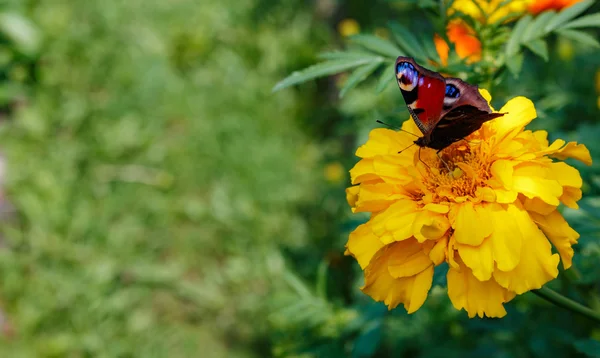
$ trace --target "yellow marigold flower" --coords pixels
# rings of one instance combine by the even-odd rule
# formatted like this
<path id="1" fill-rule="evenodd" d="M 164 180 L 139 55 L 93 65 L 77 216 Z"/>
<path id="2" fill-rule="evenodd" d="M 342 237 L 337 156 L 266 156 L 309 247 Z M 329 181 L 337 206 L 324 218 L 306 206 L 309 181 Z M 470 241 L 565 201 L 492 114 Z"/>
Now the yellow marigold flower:
<path id="1" fill-rule="evenodd" d="M 447 35 L 449 40 L 454 44 L 457 55 L 462 59 L 466 59 L 468 63 L 478 62 L 481 58 L 481 44 L 474 30 L 463 21 L 458 20 L 456 21 L 451 21 L 447 27 Z M 447 66 L 449 51 L 449 47 L 445 40 L 436 34 L 434 38 L 435 47 L 443 66 Z"/>
<path id="2" fill-rule="evenodd" d="M 459 11 L 477 20 L 482 23 L 496 23 L 508 15 L 515 13 L 520 14 L 526 12 L 528 5 L 533 1 L 529 0 L 515 0 L 507 2 L 503 0 L 455 0 L 447 13 L 451 15 L 457 11 Z"/>
<path id="3" fill-rule="evenodd" d="M 582 179 L 575 168 L 558 160 L 574 158 L 591 165 L 590 153 L 584 145 L 557 140 L 549 144 L 546 131 L 523 130 L 536 116 L 534 105 L 528 98 L 518 97 L 509 101 L 500 111 L 506 115 L 484 124 L 481 129 L 462 141 L 453 144 L 440 153 L 445 165 L 433 149 L 410 147 L 415 138 L 406 133 L 381 128 L 372 130 L 369 140 L 355 152 L 361 159 L 350 172 L 353 186 L 347 189 L 347 199 L 354 212 L 370 212 L 370 220 L 350 234 L 346 254 L 354 256 L 364 271 L 365 281 L 362 291 L 378 301 L 382 301 L 391 309 L 402 303 L 409 314 L 419 309 L 425 301 L 432 283 L 434 267 L 446 261 L 450 267 L 447 274 L 448 296 L 456 309 L 465 309 L 470 317 L 478 316 L 501 317 L 507 314 L 503 305 L 517 295 L 540 287 L 557 276 L 559 256 L 565 270 L 571 266 L 573 254 L 572 245 L 576 244 L 579 236 L 568 224 L 557 209 L 560 203 L 575 209 L 581 196 Z M 420 133 L 411 119 L 401 126 L 407 132 Z M 480 91 L 489 102 L 489 92 Z M 551 243 L 558 253 L 552 254 Z"/>

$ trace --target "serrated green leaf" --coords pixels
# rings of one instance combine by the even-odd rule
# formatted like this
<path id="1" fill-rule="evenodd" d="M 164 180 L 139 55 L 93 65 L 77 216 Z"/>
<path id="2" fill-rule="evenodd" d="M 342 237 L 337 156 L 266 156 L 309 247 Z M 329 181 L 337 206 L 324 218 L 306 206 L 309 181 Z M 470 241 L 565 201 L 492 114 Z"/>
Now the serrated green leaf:
<path id="1" fill-rule="evenodd" d="M 545 30 L 547 33 L 552 31 L 559 27 L 583 12 L 591 6 L 594 2 L 594 0 L 587 0 L 575 4 L 563 10 L 554 17 L 546 26 Z"/>
<path id="2" fill-rule="evenodd" d="M 532 20 L 532 18 L 529 14 L 517 22 L 511 36 L 508 41 L 506 48 L 506 53 L 509 58 L 516 54 L 518 52 L 524 31 L 526 30 Z"/>
<path id="3" fill-rule="evenodd" d="M 509 70 L 513 75 L 513 77 L 517 78 L 521 70 L 523 63 L 524 57 L 522 53 L 517 53 L 507 58 L 506 65 Z"/>
<path id="4" fill-rule="evenodd" d="M 272 92 L 275 92 L 287 87 L 320 77 L 339 73 L 352 68 L 372 62 L 380 63 L 383 59 L 380 57 L 373 57 L 369 58 L 350 59 L 338 60 L 333 60 L 319 63 L 299 71 L 296 71 L 284 79 L 279 82 L 273 87 Z"/>
<path id="5" fill-rule="evenodd" d="M 382 61 L 377 62 L 373 62 L 362 66 L 354 70 L 350 76 L 348 77 L 346 82 L 340 91 L 339 96 L 341 98 L 351 89 L 363 81 L 372 73 L 378 68 Z"/>
<path id="6" fill-rule="evenodd" d="M 556 16 L 556 12 L 544 12 L 538 16 L 532 21 L 524 32 L 522 38 L 522 42 L 526 42 L 533 39 L 536 39 L 543 36 L 547 33 L 545 29 L 549 22 Z"/>
<path id="7" fill-rule="evenodd" d="M 421 45 L 414 35 L 404 27 L 396 22 L 392 22 L 389 27 L 394 35 L 394 37 L 399 44 L 402 49 L 405 50 L 408 55 L 413 57 L 419 61 L 424 61 L 427 59 L 423 57 L 424 51 Z"/>
<path id="8" fill-rule="evenodd" d="M 389 41 L 376 36 L 363 34 L 359 34 L 350 37 L 350 41 L 376 53 L 383 55 L 388 56 L 395 59 L 397 57 L 404 54 L 402 52 L 396 45 Z"/>
<path id="9" fill-rule="evenodd" d="M 600 27 L 600 13 L 593 14 L 581 17 L 559 27 L 562 29 L 576 28 L 589 27 Z"/>
<path id="10" fill-rule="evenodd" d="M 355 60 L 371 58 L 371 59 L 375 57 L 372 53 L 367 52 L 349 51 L 330 51 L 326 52 L 323 52 L 317 55 L 318 58 L 324 60 L 340 60 L 355 59 Z"/>
<path id="11" fill-rule="evenodd" d="M 523 44 L 534 53 L 539 56 L 546 61 L 548 61 L 549 57 L 548 56 L 548 47 L 546 41 L 542 39 L 536 39 Z"/>
<path id="12" fill-rule="evenodd" d="M 587 33 L 580 31 L 568 29 L 561 29 L 555 32 L 560 36 L 579 42 L 585 45 L 597 48 L 600 48 L 600 42 L 593 36 Z"/>
<path id="13" fill-rule="evenodd" d="M 394 70 L 395 65 L 393 65 L 388 68 L 385 68 L 383 72 L 381 74 L 378 80 L 378 82 L 375 90 L 377 94 L 378 94 L 384 91 L 391 82 L 393 81 L 394 77 Z"/>

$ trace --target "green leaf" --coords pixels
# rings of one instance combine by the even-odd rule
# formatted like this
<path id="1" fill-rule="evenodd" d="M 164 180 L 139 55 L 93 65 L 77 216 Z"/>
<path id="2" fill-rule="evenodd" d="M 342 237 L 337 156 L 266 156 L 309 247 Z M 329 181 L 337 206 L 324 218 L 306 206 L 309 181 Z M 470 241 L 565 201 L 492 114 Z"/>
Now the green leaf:
<path id="1" fill-rule="evenodd" d="M 578 3 L 563 10 L 554 17 L 547 25 L 545 29 L 547 33 L 552 31 L 583 12 L 591 6 L 594 2 L 594 0 L 587 0 Z"/>
<path id="2" fill-rule="evenodd" d="M 544 36 L 547 33 L 545 29 L 548 23 L 556 16 L 556 12 L 544 12 L 535 18 L 530 24 L 524 32 L 522 38 L 522 42 L 524 42 Z"/>
<path id="3" fill-rule="evenodd" d="M 384 91 L 387 87 L 394 79 L 395 78 L 394 71 L 395 64 L 387 68 L 385 68 L 382 72 L 379 79 L 375 90 L 377 94 L 378 94 Z"/>
<path id="4" fill-rule="evenodd" d="M 380 343 L 383 333 L 381 321 L 372 321 L 374 322 L 369 322 L 357 338 L 354 344 L 352 352 L 352 357 L 355 358 L 369 357 L 373 355 L 376 351 Z"/>
<path id="5" fill-rule="evenodd" d="M 340 91 L 339 96 L 341 98 L 351 89 L 363 81 L 372 73 L 378 68 L 382 61 L 377 62 L 373 62 L 362 66 L 354 70 L 350 76 L 348 77 L 346 82 Z"/>
<path id="6" fill-rule="evenodd" d="M 589 357 L 600 357 L 600 342 L 596 340 L 590 339 L 586 339 L 584 340 L 579 340 L 573 343 L 574 347 L 580 353 L 582 353 Z"/>
<path id="7" fill-rule="evenodd" d="M 401 48 L 405 50 L 408 55 L 413 57 L 419 61 L 424 61 L 427 59 L 423 57 L 424 51 L 422 46 L 416 38 L 411 32 L 401 25 L 395 22 L 391 22 L 389 27 L 394 35 L 394 37 L 399 44 Z"/>
<path id="8" fill-rule="evenodd" d="M 584 16 L 568 23 L 560 27 L 562 29 L 574 28 L 589 27 L 600 27 L 600 13 L 596 13 L 590 15 Z"/>
<path id="9" fill-rule="evenodd" d="M 376 36 L 363 34 L 359 34 L 350 37 L 350 41 L 363 47 L 367 49 L 375 52 L 382 55 L 388 56 L 395 59 L 397 57 L 404 54 L 402 52 L 396 45 L 389 41 Z"/>
<path id="10" fill-rule="evenodd" d="M 30 20 L 18 14 L 5 12 L 6 13 L 0 13 L 0 32 L 4 34 L 13 44 L 19 51 L 28 56 L 33 56 L 38 52 L 41 44 L 41 36 L 39 31 Z"/>
<path id="11" fill-rule="evenodd" d="M 522 53 L 517 53 L 507 58 L 506 65 L 509 70 L 513 75 L 516 79 L 518 76 L 521 70 L 523 63 L 524 57 Z"/>
<path id="12" fill-rule="evenodd" d="M 326 260 L 322 260 L 318 268 L 317 272 L 316 289 L 316 293 L 319 298 L 326 300 L 327 298 L 327 280 L 328 264 Z"/>
<path id="13" fill-rule="evenodd" d="M 287 87 L 304 82 L 316 78 L 342 72 L 349 69 L 372 62 L 380 63 L 383 59 L 379 57 L 371 57 L 369 58 L 350 59 L 338 60 L 333 60 L 319 63 L 299 71 L 296 71 L 284 79 L 279 82 L 273 87 L 272 92 L 275 92 Z"/>
<path id="14" fill-rule="evenodd" d="M 367 59 L 369 58 L 372 59 L 376 57 L 373 54 L 368 52 L 348 51 L 330 51 L 328 52 L 324 52 L 317 55 L 318 58 L 324 60 L 354 60 Z"/>
<path id="15" fill-rule="evenodd" d="M 506 48 L 506 53 L 509 58 L 513 56 L 518 52 L 524 31 L 526 30 L 532 20 L 532 18 L 529 14 L 517 22 L 511 36 L 508 41 Z"/>
<path id="16" fill-rule="evenodd" d="M 556 31 L 557 34 L 561 36 L 581 43 L 582 44 L 596 48 L 600 48 L 600 42 L 593 36 L 587 33 L 580 31 L 568 29 L 561 29 Z"/>
<path id="17" fill-rule="evenodd" d="M 534 53 L 546 61 L 548 61 L 549 57 L 548 56 L 548 49 L 546 41 L 542 39 L 537 39 L 523 44 Z"/>
<path id="18" fill-rule="evenodd" d="M 429 40 L 427 40 L 423 41 L 423 47 L 425 54 L 427 58 L 439 63 L 441 62 L 441 60 L 438 53 L 434 43 L 433 41 L 433 37 Z"/>

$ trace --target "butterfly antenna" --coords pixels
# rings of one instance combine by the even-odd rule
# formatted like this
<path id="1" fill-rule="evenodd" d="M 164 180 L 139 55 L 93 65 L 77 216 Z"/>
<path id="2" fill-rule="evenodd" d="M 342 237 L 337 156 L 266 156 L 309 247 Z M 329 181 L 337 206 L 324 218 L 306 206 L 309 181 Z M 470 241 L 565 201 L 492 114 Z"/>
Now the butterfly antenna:
<path id="1" fill-rule="evenodd" d="M 391 129 L 398 130 L 412 135 L 416 137 L 420 137 L 419 136 L 415 134 L 402 129 L 402 128 L 394 126 L 391 125 L 386 123 L 379 120 L 376 120 L 377 123 L 382 124 L 386 126 Z"/>
<path id="2" fill-rule="evenodd" d="M 398 154 L 400 154 L 414 145 L 416 144 L 414 143 L 412 144 L 398 152 Z"/>

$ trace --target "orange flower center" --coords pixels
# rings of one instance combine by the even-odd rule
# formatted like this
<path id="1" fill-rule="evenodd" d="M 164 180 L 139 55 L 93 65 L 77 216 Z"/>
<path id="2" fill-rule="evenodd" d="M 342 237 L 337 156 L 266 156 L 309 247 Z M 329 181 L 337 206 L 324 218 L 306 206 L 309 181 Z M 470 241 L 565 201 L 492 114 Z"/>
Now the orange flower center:
<path id="1" fill-rule="evenodd" d="M 430 151 L 427 156 L 421 155 L 421 158 L 424 163 L 423 167 L 428 173 L 422 177 L 424 184 L 428 192 L 433 193 L 433 202 L 449 202 L 458 197 L 475 197 L 477 189 L 487 186 L 486 181 L 491 177 L 490 166 L 482 152 L 480 143 L 473 146 L 468 145 L 463 141 L 453 144 L 441 151 L 438 157 L 434 151 Z"/>

